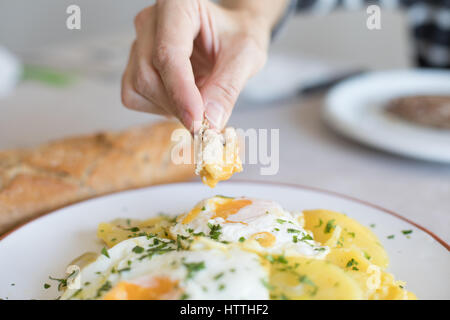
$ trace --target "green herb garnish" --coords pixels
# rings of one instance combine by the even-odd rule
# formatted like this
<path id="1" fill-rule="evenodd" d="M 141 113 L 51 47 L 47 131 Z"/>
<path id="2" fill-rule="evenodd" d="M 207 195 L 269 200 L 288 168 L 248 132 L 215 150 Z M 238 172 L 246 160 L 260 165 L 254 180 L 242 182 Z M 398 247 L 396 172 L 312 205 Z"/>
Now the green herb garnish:
<path id="1" fill-rule="evenodd" d="M 187 274 L 186 279 L 192 279 L 196 272 L 197 272 L 205 268 L 205 264 L 202 260 L 201 262 L 185 263 L 182 264 L 187 268 Z"/>
<path id="2" fill-rule="evenodd" d="M 336 226 L 335 224 L 335 220 L 333 219 L 328 221 L 325 227 L 325 231 L 323 232 L 328 233 L 329 233 L 333 230 L 334 230 Z"/>
<path id="3" fill-rule="evenodd" d="M 101 251 L 102 252 L 100 253 L 108 258 L 110 258 L 110 257 L 106 248 L 104 246 Z"/>
<path id="4" fill-rule="evenodd" d="M 350 258 L 352 259 L 348 261 L 346 265 L 347 268 L 358 265 L 358 262 L 352 258 Z"/>
<path id="5" fill-rule="evenodd" d="M 143 253 L 145 249 L 144 248 L 139 246 L 135 246 L 132 250 L 134 252 L 138 254 L 142 253 L 142 251 Z"/>
<path id="6" fill-rule="evenodd" d="M 210 230 L 209 236 L 211 239 L 218 240 L 221 234 L 220 229 L 221 231 L 221 226 L 219 224 L 215 225 L 213 225 L 210 223 L 208 223 L 208 228 L 209 226 Z"/>

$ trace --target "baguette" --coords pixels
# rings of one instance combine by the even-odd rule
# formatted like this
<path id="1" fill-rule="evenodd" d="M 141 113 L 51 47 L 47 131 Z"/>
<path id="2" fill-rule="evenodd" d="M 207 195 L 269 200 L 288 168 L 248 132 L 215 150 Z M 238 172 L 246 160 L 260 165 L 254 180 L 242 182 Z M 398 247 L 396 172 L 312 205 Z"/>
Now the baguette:
<path id="1" fill-rule="evenodd" d="M 0 151 L 0 234 L 18 225 L 42 214 L 79 201 L 113 192 L 156 184 L 188 180 L 194 176 L 194 164 L 175 165 L 171 160 L 171 149 L 174 144 L 171 140 L 171 133 L 182 126 L 174 122 L 166 121 L 142 127 L 135 127 L 122 132 L 104 132 L 91 135 L 68 138 L 46 144 L 33 149 Z"/>

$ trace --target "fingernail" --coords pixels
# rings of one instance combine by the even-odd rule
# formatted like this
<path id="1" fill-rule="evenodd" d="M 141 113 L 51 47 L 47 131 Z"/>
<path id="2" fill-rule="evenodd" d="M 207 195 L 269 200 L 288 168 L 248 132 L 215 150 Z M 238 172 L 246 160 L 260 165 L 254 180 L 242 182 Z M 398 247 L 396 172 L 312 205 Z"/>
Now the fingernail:
<path id="1" fill-rule="evenodd" d="M 182 119 L 181 119 L 186 128 L 191 132 L 193 131 L 193 119 L 190 113 L 186 111 L 185 110 L 182 114 Z"/>
<path id="2" fill-rule="evenodd" d="M 219 130 L 222 130 L 224 118 L 225 118 L 225 111 L 223 107 L 219 104 L 214 102 L 208 102 L 205 107 L 206 111 L 205 116 L 210 123 L 213 127 Z"/>

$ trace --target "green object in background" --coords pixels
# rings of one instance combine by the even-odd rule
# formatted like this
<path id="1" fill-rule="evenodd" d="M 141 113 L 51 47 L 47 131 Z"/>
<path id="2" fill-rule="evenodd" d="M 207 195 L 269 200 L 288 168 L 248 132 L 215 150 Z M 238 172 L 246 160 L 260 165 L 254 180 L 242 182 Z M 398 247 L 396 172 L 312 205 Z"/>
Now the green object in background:
<path id="1" fill-rule="evenodd" d="M 31 65 L 24 65 L 24 68 L 22 76 L 22 80 L 28 81 L 28 80 L 41 82 L 53 86 L 64 87 L 72 84 L 75 80 L 75 76 L 67 72 L 62 72 L 48 67 L 44 67 Z"/>

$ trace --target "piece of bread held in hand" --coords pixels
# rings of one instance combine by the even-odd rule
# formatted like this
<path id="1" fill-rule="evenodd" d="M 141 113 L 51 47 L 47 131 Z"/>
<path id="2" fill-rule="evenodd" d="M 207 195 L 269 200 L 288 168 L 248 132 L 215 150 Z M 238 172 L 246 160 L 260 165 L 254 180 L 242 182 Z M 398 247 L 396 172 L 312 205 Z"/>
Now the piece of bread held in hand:
<path id="1" fill-rule="evenodd" d="M 167 121 L 140 127 L 134 127 L 122 132 L 105 132 L 91 135 L 68 138 L 46 144 L 33 149 L 0 151 L 0 234 L 19 224 L 42 214 L 78 201 L 113 192 L 156 184 L 183 181 L 194 176 L 194 164 L 175 164 L 171 159 L 172 148 L 177 142 L 171 142 L 171 135 L 174 130 L 182 128 L 178 123 Z"/>

